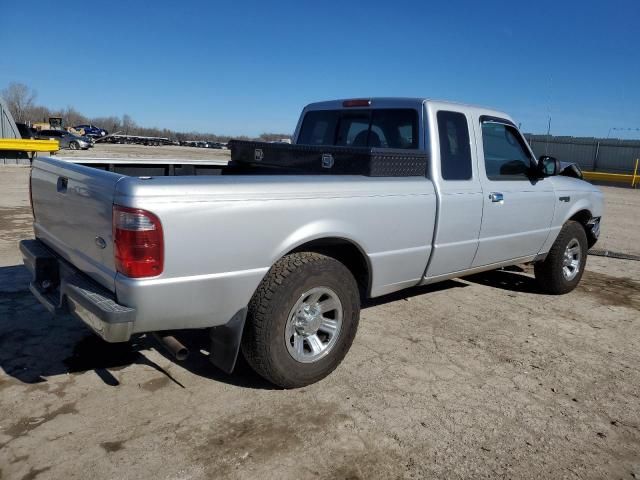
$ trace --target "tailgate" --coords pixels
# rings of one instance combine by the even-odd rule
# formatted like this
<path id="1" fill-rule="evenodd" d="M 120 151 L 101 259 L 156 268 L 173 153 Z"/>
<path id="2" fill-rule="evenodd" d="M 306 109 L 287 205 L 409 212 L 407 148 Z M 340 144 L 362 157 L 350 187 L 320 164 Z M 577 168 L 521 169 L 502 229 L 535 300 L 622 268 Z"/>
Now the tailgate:
<path id="1" fill-rule="evenodd" d="M 114 261 L 112 233 L 112 209 L 115 186 L 122 176 L 117 174 L 58 160 L 44 158 L 34 160 L 32 171 L 32 201 L 35 215 L 34 228 L 36 236 L 62 257 L 108 289 L 114 291 L 115 266 Z"/>

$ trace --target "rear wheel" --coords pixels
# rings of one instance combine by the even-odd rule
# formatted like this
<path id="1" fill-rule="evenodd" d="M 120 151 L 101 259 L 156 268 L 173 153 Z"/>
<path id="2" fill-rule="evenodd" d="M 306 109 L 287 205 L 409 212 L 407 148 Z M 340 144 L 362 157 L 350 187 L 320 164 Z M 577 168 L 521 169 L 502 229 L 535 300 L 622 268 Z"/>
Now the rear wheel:
<path id="1" fill-rule="evenodd" d="M 337 260 L 317 253 L 303 252 L 286 256 L 273 266 L 258 288 L 249 305 L 248 316 L 242 342 L 242 351 L 248 362 L 257 373 L 274 384 L 286 388 L 300 387 L 316 382 L 331 373 L 344 358 L 350 347 L 357 331 L 360 307 L 358 286 L 351 272 Z"/>
<path id="2" fill-rule="evenodd" d="M 563 294 L 572 291 L 579 283 L 584 271 L 586 264 L 588 245 L 586 234 L 584 229 L 580 223 L 573 221 L 569 221 L 564 225 L 545 260 L 536 263 L 534 269 L 536 279 L 540 288 L 547 293 L 554 294 Z"/>

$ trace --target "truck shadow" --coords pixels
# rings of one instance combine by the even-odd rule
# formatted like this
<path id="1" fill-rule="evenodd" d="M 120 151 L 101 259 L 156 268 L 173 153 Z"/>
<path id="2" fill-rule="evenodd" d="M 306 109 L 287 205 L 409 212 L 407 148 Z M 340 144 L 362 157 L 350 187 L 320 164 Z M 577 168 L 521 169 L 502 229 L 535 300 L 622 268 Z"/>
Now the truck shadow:
<path id="1" fill-rule="evenodd" d="M 518 265 L 497 270 L 489 271 L 465 277 L 464 280 L 474 283 L 492 287 L 513 292 L 535 294 L 544 294 L 537 285 L 535 278 L 528 275 L 526 270 Z"/>
<path id="2" fill-rule="evenodd" d="M 191 354 L 186 361 L 177 362 L 149 336 L 136 337 L 129 342 L 112 344 L 105 342 L 92 333 L 81 322 L 69 315 L 53 316 L 42 307 L 28 290 L 29 273 L 22 265 L 0 267 L 0 367 L 6 374 L 23 383 L 32 384 L 47 382 L 47 377 L 59 375 L 76 374 L 92 371 L 108 386 L 116 387 L 121 384 L 113 373 L 133 365 L 146 365 L 161 373 L 178 386 L 185 388 L 184 381 L 176 378 L 173 368 L 171 373 L 149 357 L 153 350 L 192 373 L 213 380 L 248 388 L 268 389 L 276 388 L 256 374 L 240 359 L 234 373 L 229 375 L 211 365 L 205 352 L 210 348 L 205 330 L 180 332 L 179 339 L 190 348 Z"/>
<path id="3" fill-rule="evenodd" d="M 234 373 L 227 374 L 213 366 L 208 360 L 209 338 L 205 330 L 182 331 L 175 335 L 192 352 L 185 361 L 178 362 L 149 336 L 140 336 L 127 343 L 111 344 L 103 341 L 92 333 L 79 321 L 69 315 L 52 316 L 42 307 L 28 290 L 29 274 L 23 266 L 16 266 L 0 267 L 0 368 L 8 375 L 23 383 L 32 384 L 46 382 L 48 377 L 68 374 L 72 375 L 92 371 L 108 386 L 117 387 L 120 383 L 114 373 L 134 364 L 148 366 L 163 374 L 176 385 L 186 389 L 185 381 L 176 378 L 175 369 L 170 372 L 151 358 L 149 353 L 154 350 L 169 361 L 178 365 L 194 375 L 244 388 L 261 389 L 277 389 L 253 371 L 240 354 Z M 465 278 L 472 282 L 520 292 L 537 293 L 533 279 L 517 273 L 501 271 L 481 274 Z M 413 288 L 363 302 L 362 308 L 366 309 L 403 299 L 454 288 L 463 288 L 469 285 L 456 279 L 436 284 Z"/>
<path id="4" fill-rule="evenodd" d="M 413 287 L 386 295 L 366 300 L 362 302 L 362 309 L 370 308 L 376 306 L 427 294 L 454 288 L 463 288 L 469 285 L 457 280 L 447 280 L 435 284 Z"/>

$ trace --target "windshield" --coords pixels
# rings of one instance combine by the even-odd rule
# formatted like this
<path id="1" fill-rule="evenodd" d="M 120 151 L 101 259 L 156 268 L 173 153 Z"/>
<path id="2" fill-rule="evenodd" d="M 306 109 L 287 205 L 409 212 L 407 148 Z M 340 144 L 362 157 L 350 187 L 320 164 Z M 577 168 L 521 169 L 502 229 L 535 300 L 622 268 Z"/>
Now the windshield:
<path id="1" fill-rule="evenodd" d="M 331 145 L 357 147 L 392 148 L 399 149 L 418 149 L 418 112 L 414 109 L 359 109 L 357 110 L 321 110 L 307 112 L 304 117 L 298 138 L 297 143 L 311 145 Z"/>

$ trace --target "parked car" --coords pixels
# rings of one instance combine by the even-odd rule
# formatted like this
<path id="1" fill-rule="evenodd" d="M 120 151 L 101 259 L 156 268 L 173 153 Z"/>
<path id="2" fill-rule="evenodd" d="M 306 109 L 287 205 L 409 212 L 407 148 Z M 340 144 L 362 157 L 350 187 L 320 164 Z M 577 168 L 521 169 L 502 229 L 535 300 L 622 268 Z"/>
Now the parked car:
<path id="1" fill-rule="evenodd" d="M 95 145 L 95 141 L 94 137 L 90 137 L 85 135 L 78 136 L 89 145 L 89 148 L 93 148 Z"/>
<path id="2" fill-rule="evenodd" d="M 83 125 L 79 125 L 74 127 L 74 129 L 79 130 L 83 130 L 85 136 L 94 137 L 105 137 L 109 133 L 105 130 L 90 124 L 85 124 Z"/>
<path id="3" fill-rule="evenodd" d="M 155 331 L 178 359 L 186 353 L 180 343 L 165 331 L 207 328 L 211 339 L 210 362 L 231 373 L 239 351 L 262 377 L 286 389 L 316 382 L 334 370 L 345 357 L 357 332 L 361 300 L 416 286 L 517 264 L 532 263 L 541 292 L 564 294 L 576 288 L 584 272 L 588 249 L 597 241 L 604 200 L 598 188 L 578 178 L 560 175 L 560 163 L 553 157 L 536 158 L 514 122 L 505 112 L 434 100 L 374 98 L 316 103 L 304 108 L 291 145 L 231 143 L 232 163 L 169 161 L 152 165 L 131 158 L 87 163 L 35 158 L 30 179 L 35 239 L 20 242 L 25 265 L 32 272 L 31 292 L 51 311 L 69 311 L 108 342 L 125 342 L 136 334 Z M 394 318 L 388 318 L 388 330 L 402 329 Z"/>
<path id="4" fill-rule="evenodd" d="M 54 139 L 59 141 L 60 147 L 62 149 L 67 149 L 76 150 L 81 149 L 86 150 L 92 145 L 90 139 L 74 135 L 64 130 L 42 130 L 37 132 L 36 139 Z"/>

